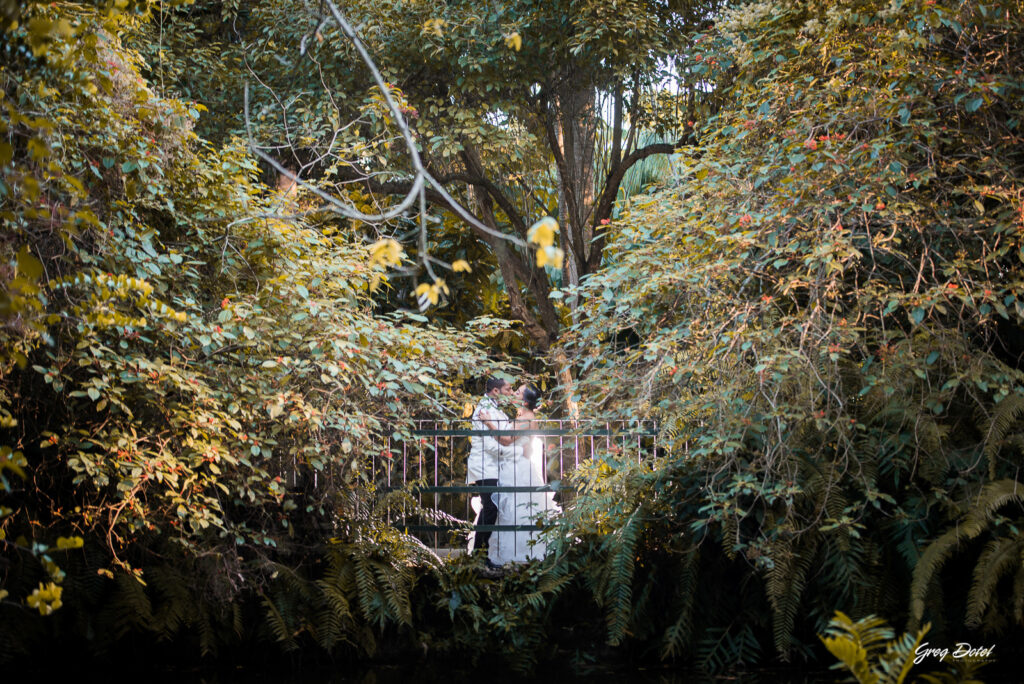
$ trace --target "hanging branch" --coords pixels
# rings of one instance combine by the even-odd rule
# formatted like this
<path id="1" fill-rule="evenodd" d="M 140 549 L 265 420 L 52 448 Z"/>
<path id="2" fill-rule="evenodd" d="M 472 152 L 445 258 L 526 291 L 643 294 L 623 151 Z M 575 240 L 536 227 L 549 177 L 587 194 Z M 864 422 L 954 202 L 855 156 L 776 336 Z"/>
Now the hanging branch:
<path id="1" fill-rule="evenodd" d="M 485 224 L 448 193 L 443 184 L 428 171 L 423 163 L 413 135 L 378 68 L 355 30 L 333 2 L 326 0 L 325 5 L 331 14 L 319 22 L 314 34 L 318 34 L 332 19 L 351 42 L 369 70 L 405 146 L 413 172 L 411 185 L 397 205 L 375 214 L 366 213 L 308 182 L 273 158 L 254 139 L 251 128 L 249 86 L 247 82 L 244 91 L 244 111 L 246 131 L 250 149 L 282 176 L 307 189 L 327 203 L 326 209 L 345 218 L 368 223 L 387 221 L 403 216 L 413 205 L 418 204 L 420 261 L 431 278 L 437 280 L 430 262 L 444 264 L 429 256 L 427 249 L 427 215 L 426 208 L 428 191 L 432 200 L 445 204 L 466 223 L 483 234 L 525 248 L 527 243 L 518 236 L 506 234 Z M 309 35 L 300 42 L 300 54 L 305 54 Z M 371 174 L 363 174 L 367 180 Z"/>

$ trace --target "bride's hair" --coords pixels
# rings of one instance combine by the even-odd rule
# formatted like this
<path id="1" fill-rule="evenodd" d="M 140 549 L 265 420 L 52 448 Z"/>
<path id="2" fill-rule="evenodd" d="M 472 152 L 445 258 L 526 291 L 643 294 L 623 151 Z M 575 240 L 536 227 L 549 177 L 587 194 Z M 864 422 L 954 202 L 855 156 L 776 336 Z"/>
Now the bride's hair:
<path id="1" fill-rule="evenodd" d="M 536 386 L 529 382 L 525 387 L 523 393 L 523 400 L 525 407 L 531 410 L 536 410 L 540 402 L 541 396 L 541 392 Z"/>

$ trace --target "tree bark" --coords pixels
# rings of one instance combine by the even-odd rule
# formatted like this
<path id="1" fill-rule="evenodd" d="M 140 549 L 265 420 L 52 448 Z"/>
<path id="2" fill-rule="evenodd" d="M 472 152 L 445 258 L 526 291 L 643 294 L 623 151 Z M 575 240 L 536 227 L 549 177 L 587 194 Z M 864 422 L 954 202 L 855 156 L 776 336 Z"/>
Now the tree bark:
<path id="1" fill-rule="evenodd" d="M 555 91 L 546 103 L 545 126 L 555 160 L 559 181 L 559 215 L 562 231 L 562 245 L 565 256 L 563 267 L 563 283 L 577 286 L 584 271 L 580 268 L 587 263 L 590 256 L 593 230 L 589 220 L 594 208 L 595 187 L 594 168 L 597 123 L 596 92 L 592 86 L 578 87 L 570 75 L 564 75 L 558 80 L 566 86 Z"/>
<path id="2" fill-rule="evenodd" d="M 559 327 L 557 314 L 551 301 L 547 296 L 551 288 L 545 274 L 536 272 L 536 267 L 531 269 L 510 246 L 508 242 L 487 234 L 483 238 L 495 254 L 504 281 L 512 315 L 523 323 L 525 331 L 540 351 L 546 352 L 557 336 Z M 483 185 L 474 185 L 473 193 L 479 217 L 489 228 L 498 229 L 493 210 L 493 200 Z M 523 296 L 521 284 L 536 298 L 536 312 L 540 314 L 539 320 Z"/>

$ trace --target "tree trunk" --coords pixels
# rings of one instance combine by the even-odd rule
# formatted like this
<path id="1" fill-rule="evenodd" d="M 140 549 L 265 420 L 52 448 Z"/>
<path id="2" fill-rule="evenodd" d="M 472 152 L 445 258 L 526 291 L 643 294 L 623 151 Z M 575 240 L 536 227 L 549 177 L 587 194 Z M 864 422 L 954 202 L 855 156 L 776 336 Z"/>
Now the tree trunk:
<path id="1" fill-rule="evenodd" d="M 550 103 L 554 110 L 548 116 L 554 130 L 553 143 L 559 180 L 559 219 L 562 226 L 562 244 L 565 254 L 563 269 L 563 282 L 567 285 L 578 285 L 590 258 L 593 233 L 591 222 L 595 199 L 594 162 L 597 124 L 596 93 L 592 87 L 573 88 L 573 78 L 564 78 L 567 87 L 557 93 Z"/>
<path id="2" fill-rule="evenodd" d="M 593 87 L 573 87 L 574 79 L 570 77 L 561 80 L 568 86 L 556 93 L 550 104 L 554 111 L 546 113 L 549 139 L 555 158 L 559 181 L 559 218 L 562 228 L 561 242 L 565 256 L 563 264 L 563 285 L 578 286 L 592 255 L 593 230 L 591 221 L 595 202 L 595 152 L 597 125 L 596 93 Z M 567 417 L 573 421 L 579 418 L 578 404 L 574 399 L 575 382 L 564 350 L 557 349 L 552 360 L 561 385 Z M 567 303 L 575 319 L 578 301 L 572 298 Z"/>
<path id="3" fill-rule="evenodd" d="M 536 276 L 506 241 L 486 234 L 483 238 L 494 253 L 499 266 L 509 299 L 512 316 L 523 323 L 525 331 L 540 351 L 546 352 L 557 335 L 558 329 L 558 319 L 552 303 L 546 296 L 549 290 L 546 276 L 542 285 Z M 488 227 L 497 230 L 498 226 L 494 216 L 493 202 L 487 191 L 477 186 L 472 186 L 472 192 L 479 216 Z M 537 300 L 537 310 L 540 314 L 540 320 L 524 299 L 520 285 L 524 284 Z"/>

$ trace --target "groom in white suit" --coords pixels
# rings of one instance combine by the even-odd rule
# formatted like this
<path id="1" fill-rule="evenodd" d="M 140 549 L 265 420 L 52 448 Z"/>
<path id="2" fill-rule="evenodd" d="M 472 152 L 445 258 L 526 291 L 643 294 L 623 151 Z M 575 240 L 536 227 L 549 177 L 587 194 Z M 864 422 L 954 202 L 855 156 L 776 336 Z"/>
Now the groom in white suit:
<path id="1" fill-rule="evenodd" d="M 489 436 L 472 436 L 470 452 L 467 463 L 467 483 L 476 486 L 497 486 L 499 463 L 507 447 L 503 447 L 496 438 Z M 510 429 L 509 417 L 503 412 L 498 403 L 500 397 L 512 395 L 511 385 L 503 379 L 491 377 L 486 380 L 485 394 L 477 406 L 472 417 L 472 430 L 492 429 L 487 425 L 488 421 L 497 429 Z M 496 522 L 498 511 L 492 500 L 491 492 L 481 494 L 482 507 L 474 521 L 474 525 L 492 525 Z M 491 532 L 474 532 L 471 552 L 488 548 Z"/>

